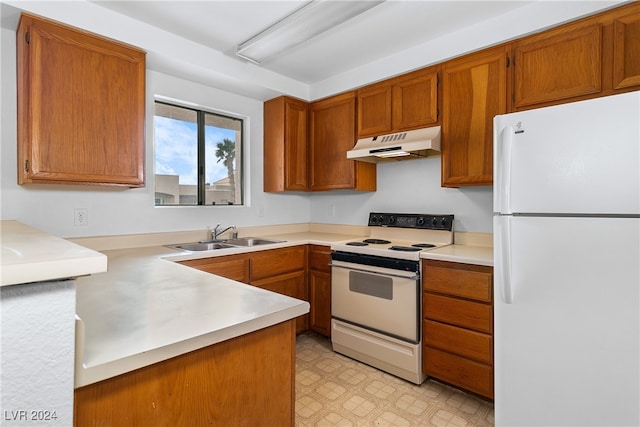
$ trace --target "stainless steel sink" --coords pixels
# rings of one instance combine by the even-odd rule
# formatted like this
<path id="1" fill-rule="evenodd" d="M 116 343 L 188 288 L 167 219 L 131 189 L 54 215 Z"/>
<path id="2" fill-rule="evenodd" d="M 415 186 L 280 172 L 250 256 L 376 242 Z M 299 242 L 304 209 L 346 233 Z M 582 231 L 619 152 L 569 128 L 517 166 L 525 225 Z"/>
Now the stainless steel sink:
<path id="1" fill-rule="evenodd" d="M 225 240 L 224 243 L 230 245 L 234 246 L 249 247 L 263 245 L 279 243 L 285 242 L 281 240 L 266 239 L 260 238 L 246 237 L 242 238 Z"/>
<path id="2" fill-rule="evenodd" d="M 219 241 L 204 241 L 171 245 L 167 245 L 167 247 L 189 251 L 204 251 L 242 247 L 250 247 L 285 242 L 281 240 L 264 239 L 260 238 L 247 237 L 245 238 L 231 239 Z"/>
<path id="3" fill-rule="evenodd" d="M 223 243 L 215 242 L 198 242 L 196 243 L 189 243 L 172 245 L 168 245 L 168 247 L 173 248 L 180 249 L 188 251 L 205 251 L 221 249 L 237 247 Z"/>

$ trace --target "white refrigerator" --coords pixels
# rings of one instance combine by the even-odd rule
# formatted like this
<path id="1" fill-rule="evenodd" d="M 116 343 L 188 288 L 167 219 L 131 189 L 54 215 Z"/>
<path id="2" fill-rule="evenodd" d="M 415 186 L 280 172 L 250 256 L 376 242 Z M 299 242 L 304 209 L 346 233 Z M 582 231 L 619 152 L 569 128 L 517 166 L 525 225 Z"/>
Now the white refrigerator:
<path id="1" fill-rule="evenodd" d="M 640 426 L 640 92 L 629 93 L 499 116 L 494 119 L 494 308 L 495 422 L 499 426 Z"/>

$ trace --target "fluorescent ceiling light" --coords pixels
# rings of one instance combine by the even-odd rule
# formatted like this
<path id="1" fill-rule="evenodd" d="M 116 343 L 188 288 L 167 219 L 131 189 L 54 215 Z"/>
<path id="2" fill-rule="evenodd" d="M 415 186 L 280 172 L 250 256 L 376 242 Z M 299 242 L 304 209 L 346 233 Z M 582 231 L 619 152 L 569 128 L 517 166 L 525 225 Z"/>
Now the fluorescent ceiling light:
<path id="1" fill-rule="evenodd" d="M 306 3 L 292 13 L 238 46 L 236 52 L 237 56 L 255 63 L 259 64 L 279 53 L 298 45 L 346 21 L 383 2 L 384 0 L 341 1 L 333 0 L 313 0 Z"/>

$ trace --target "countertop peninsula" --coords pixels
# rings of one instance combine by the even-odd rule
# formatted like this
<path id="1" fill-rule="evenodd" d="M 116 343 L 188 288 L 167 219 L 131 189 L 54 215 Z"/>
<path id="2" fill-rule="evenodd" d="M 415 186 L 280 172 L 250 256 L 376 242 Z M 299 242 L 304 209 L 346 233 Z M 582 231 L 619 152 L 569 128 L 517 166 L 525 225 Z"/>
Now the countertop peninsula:
<path id="1" fill-rule="evenodd" d="M 153 247 L 104 251 L 109 260 L 109 271 L 104 274 L 77 279 L 76 292 L 76 388 L 99 381 L 292 319 L 309 312 L 309 303 L 194 269 L 174 262 L 185 258 L 185 253 L 164 247 Z"/>

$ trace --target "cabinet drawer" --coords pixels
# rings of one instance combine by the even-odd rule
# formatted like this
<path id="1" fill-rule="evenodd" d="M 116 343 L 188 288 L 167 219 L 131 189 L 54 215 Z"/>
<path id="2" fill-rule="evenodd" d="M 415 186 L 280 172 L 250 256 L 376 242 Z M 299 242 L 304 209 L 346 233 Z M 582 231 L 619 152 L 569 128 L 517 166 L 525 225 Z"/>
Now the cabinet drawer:
<path id="1" fill-rule="evenodd" d="M 423 320 L 423 328 L 424 344 L 428 346 L 436 348 L 465 357 L 470 358 L 483 363 L 491 365 L 493 360 L 492 343 L 492 339 L 490 335 L 453 326 L 429 320 Z"/>
<path id="2" fill-rule="evenodd" d="M 253 280 L 280 274 L 287 272 L 306 269 L 306 246 L 295 246 L 293 247 L 256 252 L 252 253 L 250 268 L 250 279 Z"/>
<path id="3" fill-rule="evenodd" d="M 309 245 L 309 269 L 316 270 L 324 272 L 330 272 L 331 250 L 329 246 L 313 245 Z"/>
<path id="4" fill-rule="evenodd" d="M 463 388 L 489 398 L 493 398 L 493 369 L 489 366 L 473 361 L 448 353 L 427 347 L 424 347 L 423 366 L 425 374 Z"/>
<path id="5" fill-rule="evenodd" d="M 249 258 L 243 255 L 234 255 L 230 256 L 226 256 L 211 258 L 198 259 L 178 262 L 181 264 L 203 271 L 241 282 L 247 283 L 249 279 L 248 275 L 249 267 Z"/>
<path id="6" fill-rule="evenodd" d="M 425 290 L 487 302 L 492 302 L 492 282 L 493 276 L 491 267 L 468 265 L 463 264 L 432 261 L 424 261 L 423 276 Z"/>
<path id="7" fill-rule="evenodd" d="M 423 296 L 423 308 L 425 318 L 463 327 L 469 328 L 474 330 L 491 334 L 493 330 L 492 321 L 492 308 L 490 305 L 425 293 Z"/>

